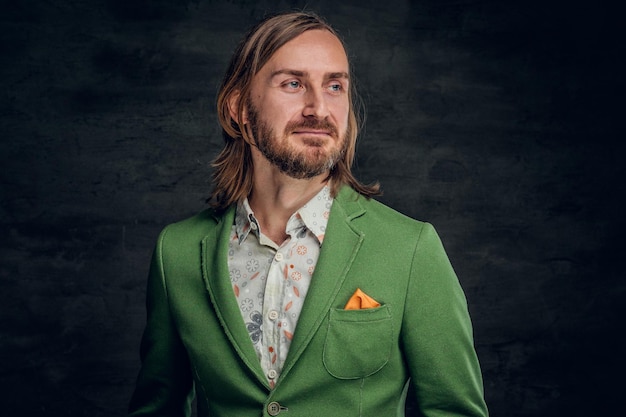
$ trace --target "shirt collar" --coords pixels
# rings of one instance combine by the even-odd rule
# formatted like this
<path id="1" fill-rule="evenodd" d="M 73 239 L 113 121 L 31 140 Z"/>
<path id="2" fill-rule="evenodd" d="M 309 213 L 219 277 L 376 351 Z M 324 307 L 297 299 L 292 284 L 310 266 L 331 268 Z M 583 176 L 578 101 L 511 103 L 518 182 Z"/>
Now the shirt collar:
<path id="1" fill-rule="evenodd" d="M 239 243 L 241 244 L 247 237 L 250 232 L 254 231 L 258 239 L 258 232 L 259 226 L 249 205 L 247 197 L 242 201 L 237 204 L 235 219 L 235 229 Z"/>
<path id="2" fill-rule="evenodd" d="M 296 230 L 305 228 L 311 231 L 321 245 L 324 239 L 330 211 L 333 201 L 330 191 L 330 187 L 326 185 L 311 199 L 291 216 L 287 224 L 286 229 L 287 234 L 297 233 Z M 243 201 L 237 204 L 235 220 L 235 229 L 238 241 L 241 244 L 247 237 L 252 230 L 258 240 L 260 236 L 260 227 L 250 206 L 247 197 Z"/>

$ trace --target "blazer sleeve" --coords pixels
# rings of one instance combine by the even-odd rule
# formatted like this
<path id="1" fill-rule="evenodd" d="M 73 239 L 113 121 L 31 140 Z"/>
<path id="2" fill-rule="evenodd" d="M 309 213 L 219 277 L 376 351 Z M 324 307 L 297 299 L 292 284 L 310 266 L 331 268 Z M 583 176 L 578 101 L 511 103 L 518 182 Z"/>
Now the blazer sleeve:
<path id="1" fill-rule="evenodd" d="M 129 417 L 150 416 L 187 417 L 191 414 L 191 402 L 193 398 L 193 383 L 188 356 L 180 338 L 169 308 L 167 282 L 164 270 L 164 242 L 167 228 L 161 234 L 153 254 L 148 280 L 146 296 L 147 321 L 142 340 L 140 350 L 142 365 L 137 380 L 136 387 L 129 405 Z"/>
<path id="2" fill-rule="evenodd" d="M 465 296 L 440 240 L 432 225 L 425 223 L 421 231 L 412 262 L 410 283 L 408 289 L 403 322 L 402 341 L 420 411 L 425 417 L 461 416 L 483 417 L 489 415 L 484 399 L 482 378 L 478 360 L 473 343 L 473 333 Z"/>

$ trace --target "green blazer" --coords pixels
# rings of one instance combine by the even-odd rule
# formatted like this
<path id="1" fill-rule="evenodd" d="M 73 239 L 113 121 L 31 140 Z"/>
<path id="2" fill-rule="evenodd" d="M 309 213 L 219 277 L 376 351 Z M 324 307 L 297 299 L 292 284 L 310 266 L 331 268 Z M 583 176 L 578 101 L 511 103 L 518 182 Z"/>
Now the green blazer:
<path id="1" fill-rule="evenodd" d="M 375 201 L 361 197 L 345 186 L 334 200 L 322 249 L 282 373 L 272 391 L 255 353 L 232 289 L 227 262 L 228 242 L 234 217 L 234 207 L 219 216 L 210 210 L 165 228 L 159 237 L 152 261 L 147 290 L 147 323 L 141 346 L 142 366 L 130 407 L 130 416 L 188 416 L 195 391 L 199 417 L 252 417 L 281 415 L 287 417 L 373 417 L 402 416 L 410 378 L 419 409 L 424 416 L 487 416 L 481 375 L 473 344 L 472 329 L 463 292 L 436 233 L 431 225 L 410 219 Z M 365 310 L 343 310 L 345 304 L 358 287 L 380 303 L 381 307 Z"/>

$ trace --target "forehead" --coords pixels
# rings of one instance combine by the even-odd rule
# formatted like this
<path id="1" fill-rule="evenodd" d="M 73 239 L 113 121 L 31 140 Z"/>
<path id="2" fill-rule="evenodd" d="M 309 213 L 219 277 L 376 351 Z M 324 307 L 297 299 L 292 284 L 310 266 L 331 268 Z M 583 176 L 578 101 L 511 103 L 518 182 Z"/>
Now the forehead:
<path id="1" fill-rule="evenodd" d="M 308 30 L 285 44 L 276 51 L 261 70 L 274 71 L 287 68 L 297 70 L 302 70 L 308 72 L 343 72 L 348 73 L 349 64 L 345 50 L 339 39 L 328 30 Z"/>

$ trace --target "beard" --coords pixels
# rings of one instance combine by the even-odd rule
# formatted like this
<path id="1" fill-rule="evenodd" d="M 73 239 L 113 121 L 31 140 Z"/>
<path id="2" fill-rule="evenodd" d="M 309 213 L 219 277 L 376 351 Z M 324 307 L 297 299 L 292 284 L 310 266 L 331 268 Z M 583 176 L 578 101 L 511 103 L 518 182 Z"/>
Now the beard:
<path id="1" fill-rule="evenodd" d="M 258 149 L 265 158 L 283 173 L 294 179 L 309 179 L 330 171 L 345 154 L 348 143 L 348 131 L 340 139 L 336 126 L 327 120 L 307 119 L 297 122 L 289 122 L 285 127 L 282 138 L 278 137 L 273 128 L 259 118 L 259 113 L 253 105 L 248 104 L 248 120 L 250 129 Z M 330 152 L 326 152 L 323 147 L 325 141 L 320 138 L 303 138 L 303 142 L 307 146 L 307 150 L 299 151 L 289 143 L 288 138 L 291 133 L 302 128 L 326 130 L 333 139 L 339 142 L 339 146 L 334 148 Z"/>

